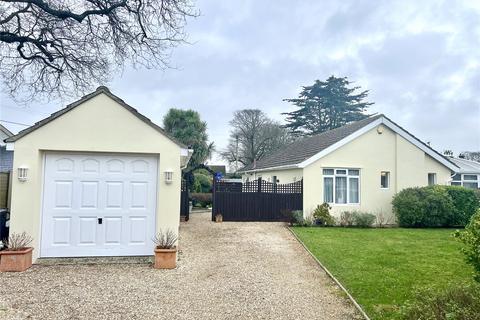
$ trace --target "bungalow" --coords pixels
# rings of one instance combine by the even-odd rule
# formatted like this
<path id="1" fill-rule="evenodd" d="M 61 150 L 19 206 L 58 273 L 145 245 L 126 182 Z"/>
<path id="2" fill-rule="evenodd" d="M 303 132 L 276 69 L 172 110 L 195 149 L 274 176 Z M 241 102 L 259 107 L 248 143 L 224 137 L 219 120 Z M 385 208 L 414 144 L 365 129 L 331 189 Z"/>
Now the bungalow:
<path id="1" fill-rule="evenodd" d="M 448 185 L 452 181 L 452 176 L 459 168 L 450 160 L 427 145 L 385 116 L 380 114 L 319 134 L 297 141 L 265 158 L 240 170 L 244 181 L 261 178 L 268 181 L 279 183 L 290 183 L 303 179 L 303 208 L 305 216 L 309 216 L 316 206 L 325 202 L 330 204 L 334 215 L 339 216 L 341 212 L 357 210 L 370 212 L 376 214 L 383 213 L 386 217 L 392 213 L 391 201 L 393 196 L 403 188 L 439 184 Z"/>

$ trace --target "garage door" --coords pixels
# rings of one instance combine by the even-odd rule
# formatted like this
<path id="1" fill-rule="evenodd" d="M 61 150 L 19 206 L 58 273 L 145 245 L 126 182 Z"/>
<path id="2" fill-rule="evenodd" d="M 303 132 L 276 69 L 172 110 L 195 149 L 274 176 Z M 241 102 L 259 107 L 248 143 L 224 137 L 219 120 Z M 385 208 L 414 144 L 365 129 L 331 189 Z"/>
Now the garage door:
<path id="1" fill-rule="evenodd" d="M 115 256 L 142 255 L 151 255 L 153 251 L 153 244 L 151 240 L 155 232 L 155 222 L 157 167 L 157 158 L 152 156 L 138 156 L 107 154 L 49 154 L 45 158 L 41 249 L 40 256 L 45 257 Z"/>

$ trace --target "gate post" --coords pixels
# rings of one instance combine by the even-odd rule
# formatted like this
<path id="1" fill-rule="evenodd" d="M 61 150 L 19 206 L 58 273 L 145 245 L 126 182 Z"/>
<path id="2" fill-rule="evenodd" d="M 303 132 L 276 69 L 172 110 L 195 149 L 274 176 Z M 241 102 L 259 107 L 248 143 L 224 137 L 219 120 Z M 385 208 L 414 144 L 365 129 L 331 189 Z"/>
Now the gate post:
<path id="1" fill-rule="evenodd" d="M 216 213 L 215 214 L 216 206 L 215 200 L 216 186 L 216 178 L 214 174 L 213 178 L 212 189 L 212 221 L 215 221 L 215 217 Z"/>
<path id="2" fill-rule="evenodd" d="M 261 187 L 262 178 L 260 177 L 258 178 L 257 191 L 259 193 L 261 193 L 262 185 Z"/>

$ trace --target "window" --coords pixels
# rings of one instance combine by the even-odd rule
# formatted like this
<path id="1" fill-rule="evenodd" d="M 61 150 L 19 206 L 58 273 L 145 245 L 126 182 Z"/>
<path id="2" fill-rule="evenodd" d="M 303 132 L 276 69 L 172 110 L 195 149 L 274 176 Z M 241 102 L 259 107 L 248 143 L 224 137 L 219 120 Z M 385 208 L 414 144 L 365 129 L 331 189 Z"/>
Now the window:
<path id="1" fill-rule="evenodd" d="M 452 178 L 452 180 L 450 184 L 453 185 L 461 186 L 472 189 L 480 189 L 480 175 L 472 174 L 455 174 Z"/>
<path id="2" fill-rule="evenodd" d="M 381 173 L 381 187 L 382 189 L 386 189 L 389 188 L 390 180 L 390 173 L 391 172 L 383 171 Z"/>
<path id="3" fill-rule="evenodd" d="M 431 186 L 435 185 L 437 183 L 436 174 L 437 173 L 428 173 L 428 185 Z"/>
<path id="4" fill-rule="evenodd" d="M 357 169 L 323 169 L 324 183 L 324 202 L 340 204 L 356 204 L 360 203 L 359 192 L 360 183 L 359 185 L 360 171 Z"/>

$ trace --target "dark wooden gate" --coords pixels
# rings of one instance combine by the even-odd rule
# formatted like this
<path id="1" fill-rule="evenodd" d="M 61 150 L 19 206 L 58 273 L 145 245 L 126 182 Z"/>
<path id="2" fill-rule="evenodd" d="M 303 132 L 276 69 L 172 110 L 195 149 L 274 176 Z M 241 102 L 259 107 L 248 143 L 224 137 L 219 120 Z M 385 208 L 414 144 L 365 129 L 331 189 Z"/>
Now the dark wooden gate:
<path id="1" fill-rule="evenodd" d="M 182 178 L 181 185 L 181 190 L 180 211 L 180 215 L 182 220 L 188 221 L 189 219 L 189 194 L 187 185 L 186 181 Z"/>
<path id="2" fill-rule="evenodd" d="M 303 181 L 287 184 L 279 184 L 267 182 L 260 179 L 254 181 L 245 183 L 237 182 L 214 181 L 213 190 L 213 197 L 212 220 L 214 220 L 216 214 L 222 214 L 224 221 L 285 221 L 285 212 L 295 210 L 302 210 L 303 206 Z"/>

